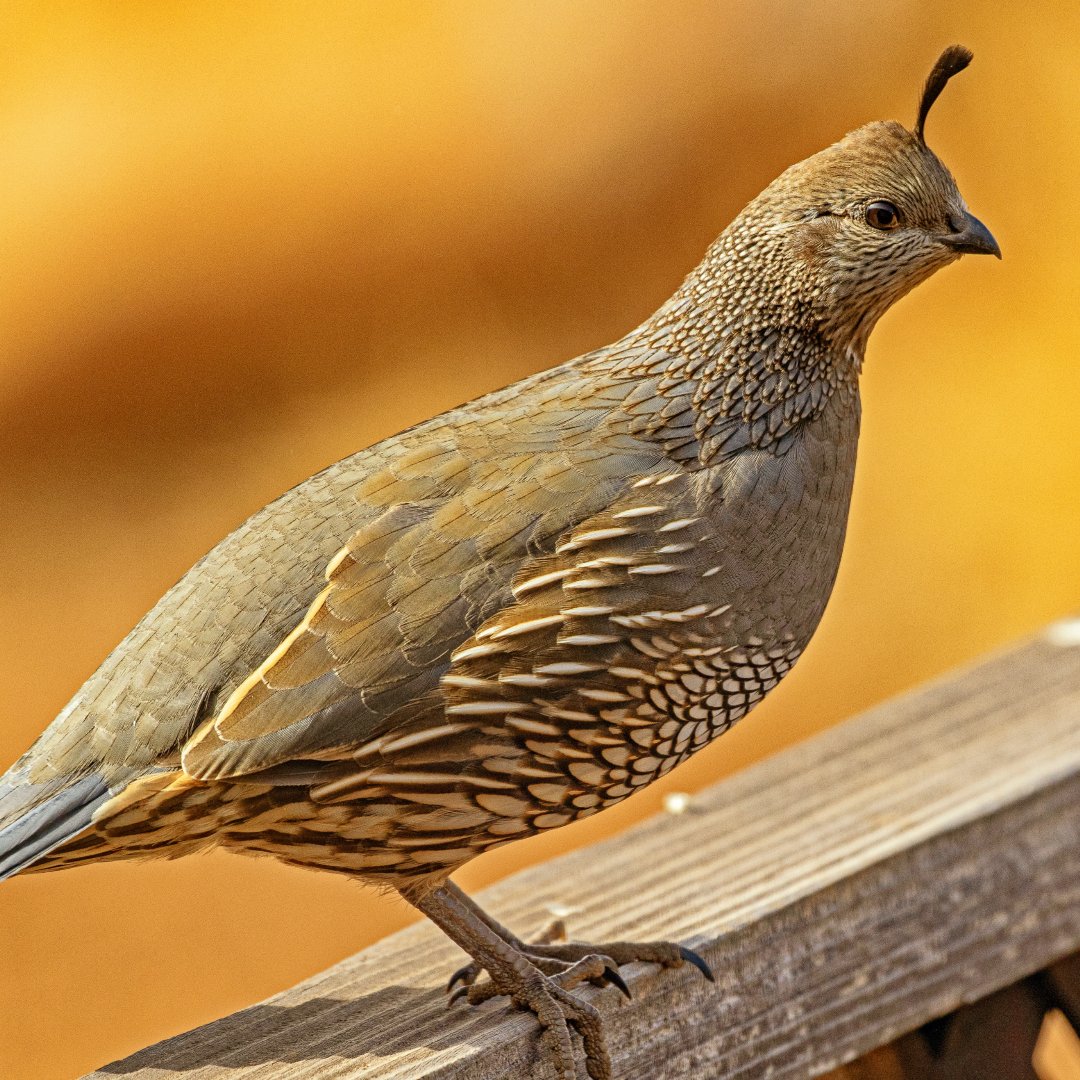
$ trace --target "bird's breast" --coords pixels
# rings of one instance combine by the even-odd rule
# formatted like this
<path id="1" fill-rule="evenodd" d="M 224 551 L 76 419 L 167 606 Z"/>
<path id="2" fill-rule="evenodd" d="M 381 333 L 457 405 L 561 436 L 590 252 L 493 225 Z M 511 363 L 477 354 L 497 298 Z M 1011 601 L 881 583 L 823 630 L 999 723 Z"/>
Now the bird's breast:
<path id="1" fill-rule="evenodd" d="M 748 450 L 714 467 L 702 493 L 713 528 L 708 555 L 719 568 L 710 587 L 730 605 L 747 632 L 758 636 L 791 638 L 801 650 L 807 644 L 823 613 L 837 574 L 844 542 L 854 474 L 859 421 L 858 401 L 837 397 L 816 417 L 800 426 L 782 454 L 767 450 Z"/>

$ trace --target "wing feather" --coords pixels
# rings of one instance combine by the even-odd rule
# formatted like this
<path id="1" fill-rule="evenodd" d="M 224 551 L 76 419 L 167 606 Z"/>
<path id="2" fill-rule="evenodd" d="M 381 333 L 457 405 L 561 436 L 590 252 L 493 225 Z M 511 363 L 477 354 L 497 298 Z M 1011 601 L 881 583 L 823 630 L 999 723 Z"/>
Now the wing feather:
<path id="1" fill-rule="evenodd" d="M 728 579 L 716 572 L 725 542 L 701 512 L 701 498 L 719 498 L 690 473 L 677 469 L 627 485 L 612 504 L 579 522 L 548 551 L 526 561 L 513 578 L 510 600 L 456 647 L 438 689 L 414 715 L 333 766 L 312 786 L 313 799 L 339 802 L 417 783 L 420 773 L 505 818 L 491 833 L 492 842 L 560 824 L 622 799 L 667 770 L 740 717 L 776 683 L 798 653 L 792 641 L 760 639 L 746 633 L 739 616 L 723 599 Z"/>
<path id="2" fill-rule="evenodd" d="M 357 532 L 327 564 L 326 587 L 315 599 L 302 619 L 183 747 L 183 769 L 198 779 L 218 779 L 276 767 L 292 760 L 339 756 L 393 725 L 401 710 L 435 690 L 455 648 L 488 618 L 513 602 L 512 583 L 523 560 L 535 549 L 552 550 L 562 534 L 609 503 L 630 477 L 660 465 L 663 452 L 648 443 L 635 443 L 636 454 L 586 455 L 584 463 L 575 462 L 572 443 L 593 434 L 577 424 L 571 431 L 534 432 L 525 451 L 495 455 L 464 432 L 449 449 L 421 451 L 394 465 L 392 477 L 377 473 L 356 493 L 360 500 L 385 505 L 381 513 Z"/>

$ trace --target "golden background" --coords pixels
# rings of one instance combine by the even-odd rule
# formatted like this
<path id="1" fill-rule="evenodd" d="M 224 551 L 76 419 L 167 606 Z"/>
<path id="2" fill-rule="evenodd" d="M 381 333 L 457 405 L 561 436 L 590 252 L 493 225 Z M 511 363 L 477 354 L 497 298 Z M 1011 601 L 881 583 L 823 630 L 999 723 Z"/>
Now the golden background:
<path id="1" fill-rule="evenodd" d="M 1006 261 L 969 259 L 939 275 L 887 316 L 869 345 L 860 465 L 845 563 L 825 624 L 797 672 L 748 722 L 659 784 L 597 819 L 490 854 L 459 875 L 474 888 L 521 866 L 607 834 L 656 811 L 665 790 L 691 790 L 1080 606 L 1078 212 L 1080 21 L 1075 4 L 1039 0 L 1027 6 L 927 0 L 664 4 L 567 0 L 541 3 L 4 5 L 0 48 L 0 509 L 0 766 L 14 760 L 136 620 L 197 557 L 260 505 L 328 462 L 456 403 L 620 336 L 664 300 L 736 211 L 785 167 L 872 118 L 912 119 L 919 87 L 942 46 L 957 39 L 975 49 L 975 65 L 946 89 L 927 134 L 1003 247 Z M 0 1077 L 65 1078 L 279 990 L 411 920 L 405 906 L 339 879 L 221 854 L 169 864 L 113 865 L 14 880 L 0 886 Z"/>

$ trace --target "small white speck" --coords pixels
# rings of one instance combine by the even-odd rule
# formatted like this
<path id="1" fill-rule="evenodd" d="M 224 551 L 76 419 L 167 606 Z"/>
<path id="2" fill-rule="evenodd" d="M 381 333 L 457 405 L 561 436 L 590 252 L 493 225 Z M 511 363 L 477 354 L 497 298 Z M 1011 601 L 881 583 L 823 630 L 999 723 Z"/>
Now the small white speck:
<path id="1" fill-rule="evenodd" d="M 684 814 L 691 804 L 691 797 L 688 793 L 682 792 L 672 792 L 666 794 L 663 799 L 663 808 L 666 813 L 674 815 Z"/>
<path id="2" fill-rule="evenodd" d="M 1045 635 L 1048 642 L 1054 645 L 1062 647 L 1073 647 L 1080 646 L 1080 617 L 1071 617 L 1060 621 L 1050 626 L 1046 631 Z"/>
<path id="3" fill-rule="evenodd" d="M 566 919 L 580 910 L 562 903 L 553 902 L 546 905 L 546 910 L 554 919 Z"/>

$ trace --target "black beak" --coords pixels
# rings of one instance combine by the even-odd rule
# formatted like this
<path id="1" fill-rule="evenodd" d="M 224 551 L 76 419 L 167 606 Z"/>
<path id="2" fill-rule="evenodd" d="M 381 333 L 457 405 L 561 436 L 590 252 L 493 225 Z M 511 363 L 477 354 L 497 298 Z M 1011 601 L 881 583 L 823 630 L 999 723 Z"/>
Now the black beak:
<path id="1" fill-rule="evenodd" d="M 944 243 L 959 254 L 989 254 L 1001 259 L 1001 253 L 998 243 L 985 225 L 971 214 L 965 213 L 957 217 L 951 216 L 949 221 L 955 231 L 941 238 Z"/>

